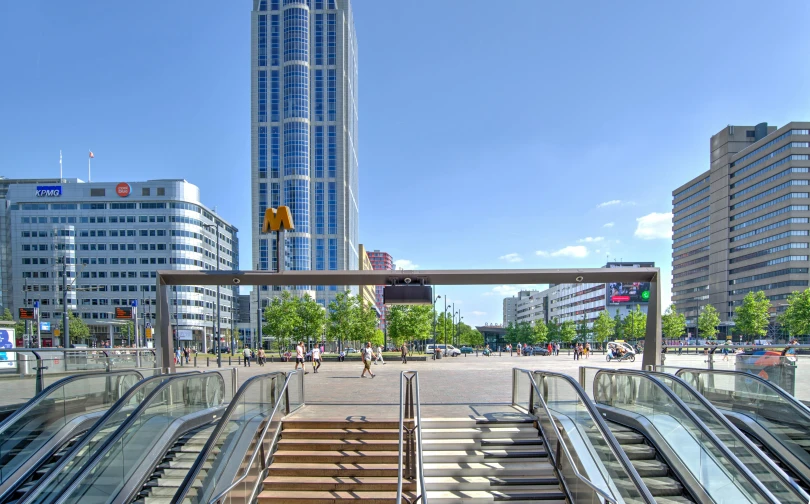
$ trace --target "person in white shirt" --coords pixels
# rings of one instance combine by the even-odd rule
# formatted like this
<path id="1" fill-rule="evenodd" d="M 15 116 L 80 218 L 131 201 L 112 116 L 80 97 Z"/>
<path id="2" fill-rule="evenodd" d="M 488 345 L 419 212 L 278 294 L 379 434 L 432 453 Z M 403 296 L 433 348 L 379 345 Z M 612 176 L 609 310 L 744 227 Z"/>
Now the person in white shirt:
<path id="1" fill-rule="evenodd" d="M 382 346 L 379 346 L 376 353 L 376 357 L 375 362 L 374 360 L 375 366 L 380 360 L 384 364 L 386 364 L 383 358 L 383 350 Z"/>
<path id="2" fill-rule="evenodd" d="M 301 367 L 305 374 L 309 374 L 305 369 L 304 359 L 305 349 L 303 341 L 300 341 L 296 347 L 296 359 L 295 370 L 297 370 L 300 363 Z"/>
<path id="3" fill-rule="evenodd" d="M 364 378 L 367 371 L 373 379 L 376 375 L 372 373 L 370 368 L 373 357 L 374 352 L 370 342 L 371 341 L 367 342 L 362 354 L 364 366 L 364 369 L 361 375 L 361 378 Z"/>
<path id="4" fill-rule="evenodd" d="M 312 362 L 314 373 L 317 373 L 319 368 L 321 364 L 321 352 L 320 348 L 316 346 L 312 351 Z"/>

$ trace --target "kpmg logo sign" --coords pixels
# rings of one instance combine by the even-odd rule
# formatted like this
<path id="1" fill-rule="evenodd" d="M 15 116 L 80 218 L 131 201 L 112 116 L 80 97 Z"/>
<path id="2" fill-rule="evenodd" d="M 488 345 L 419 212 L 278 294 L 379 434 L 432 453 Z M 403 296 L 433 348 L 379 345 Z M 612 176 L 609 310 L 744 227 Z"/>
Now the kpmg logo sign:
<path id="1" fill-rule="evenodd" d="M 62 186 L 36 186 L 36 197 L 60 197 L 62 194 Z"/>

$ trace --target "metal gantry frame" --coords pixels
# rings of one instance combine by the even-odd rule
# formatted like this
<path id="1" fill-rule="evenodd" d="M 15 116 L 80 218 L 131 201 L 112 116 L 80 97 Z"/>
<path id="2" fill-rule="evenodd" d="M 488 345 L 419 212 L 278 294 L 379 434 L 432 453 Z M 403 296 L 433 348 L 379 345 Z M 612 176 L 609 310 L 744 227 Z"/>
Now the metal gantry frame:
<path id="1" fill-rule="evenodd" d="M 171 286 L 185 285 L 216 286 L 220 285 L 289 286 L 338 285 L 349 286 L 378 285 L 405 285 L 409 284 L 438 286 L 459 285 L 546 284 L 566 284 L 628 282 L 650 282 L 650 286 L 643 366 L 660 365 L 661 347 L 661 277 L 659 268 L 646 268 L 621 267 L 615 268 L 567 269 L 506 269 L 484 270 L 439 270 L 389 271 L 385 270 L 303 271 L 207 271 L 161 270 L 157 272 L 156 312 L 156 336 L 157 364 L 165 372 L 174 372 L 174 342 L 172 336 L 169 301 Z"/>

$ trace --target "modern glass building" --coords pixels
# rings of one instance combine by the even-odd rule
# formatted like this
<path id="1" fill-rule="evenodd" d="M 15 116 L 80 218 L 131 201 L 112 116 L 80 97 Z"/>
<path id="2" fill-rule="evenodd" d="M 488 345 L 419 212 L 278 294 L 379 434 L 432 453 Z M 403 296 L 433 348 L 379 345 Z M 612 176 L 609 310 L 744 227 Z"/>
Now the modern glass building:
<path id="1" fill-rule="evenodd" d="M 258 270 L 276 270 L 277 244 L 274 235 L 260 233 L 265 209 L 285 205 L 291 208 L 295 230 L 285 234 L 291 270 L 333 270 L 358 269 L 359 206 L 358 183 L 358 94 L 357 45 L 350 0 L 253 0 L 251 49 L 252 251 Z M 315 288 L 316 298 L 325 308 L 337 292 L 338 286 Z M 264 286 L 261 292 L 264 303 L 270 294 Z"/>
<path id="2" fill-rule="evenodd" d="M 395 269 L 393 257 L 387 252 L 377 250 L 369 251 L 367 253 L 373 270 L 393 270 Z M 375 293 L 377 310 L 380 315 L 380 328 L 385 330 L 386 324 L 387 307 L 384 304 L 383 294 L 384 286 L 375 286 Z"/>
<path id="3" fill-rule="evenodd" d="M 151 180 L 143 182 L 85 183 L 77 179 L 0 179 L 0 278 L 2 282 L 2 308 L 8 308 L 17 316 L 18 309 L 39 303 L 41 322 L 50 323 L 50 328 L 42 333 L 43 344 L 57 346 L 63 343 L 55 333 L 63 313 L 63 276 L 67 276 L 67 309 L 84 320 L 92 332 L 89 340 L 71 342 L 91 345 L 126 344 L 118 335 L 121 322 L 114 319 L 115 308 L 138 304 L 140 330 L 155 319 L 156 271 L 172 269 L 189 270 L 217 270 L 217 241 L 219 245 L 219 270 L 238 269 L 238 230 L 202 204 L 198 187 L 183 180 Z M 196 286 L 174 287 L 170 303 L 173 327 L 181 345 L 203 350 L 211 346 L 216 330 L 216 288 Z M 232 285 L 220 288 L 220 325 L 224 339 L 229 335 L 237 313 L 233 309 L 237 292 Z"/>

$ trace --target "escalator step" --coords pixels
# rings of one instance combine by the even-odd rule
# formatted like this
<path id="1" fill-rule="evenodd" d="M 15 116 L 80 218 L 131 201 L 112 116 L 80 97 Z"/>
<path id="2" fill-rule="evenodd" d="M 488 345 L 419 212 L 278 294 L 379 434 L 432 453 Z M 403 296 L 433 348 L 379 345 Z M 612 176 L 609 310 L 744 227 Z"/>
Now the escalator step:
<path id="1" fill-rule="evenodd" d="M 648 477 L 641 478 L 654 497 L 664 496 L 681 496 L 683 493 L 683 487 L 681 483 L 673 478 L 669 477 L 658 477 L 654 478 Z"/>
<path id="2" fill-rule="evenodd" d="M 669 469 L 667 465 L 660 461 L 656 460 L 632 460 L 631 463 L 641 477 L 662 477 L 669 474 Z"/>

